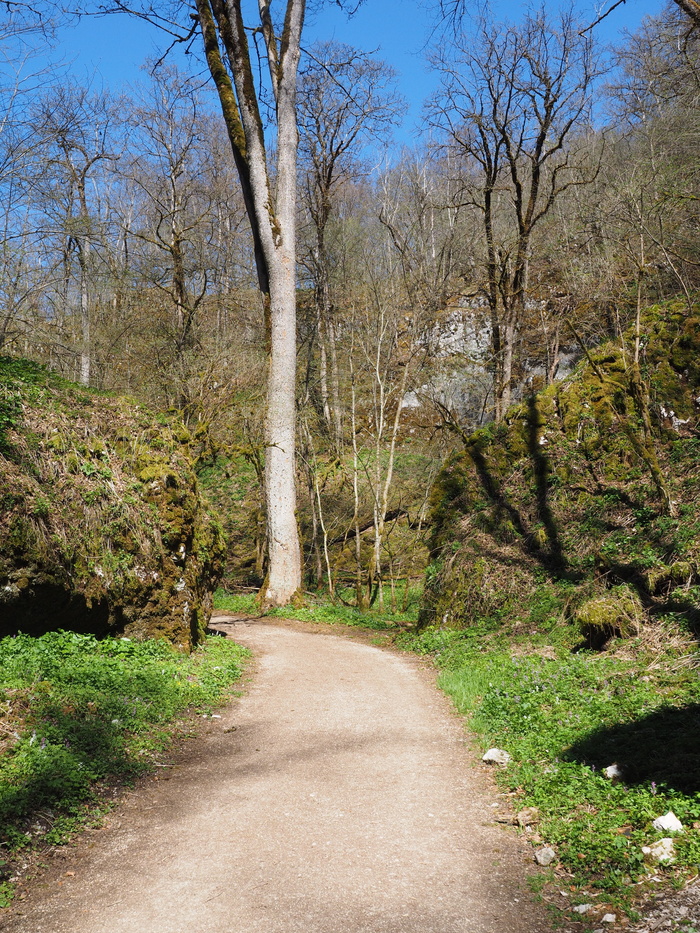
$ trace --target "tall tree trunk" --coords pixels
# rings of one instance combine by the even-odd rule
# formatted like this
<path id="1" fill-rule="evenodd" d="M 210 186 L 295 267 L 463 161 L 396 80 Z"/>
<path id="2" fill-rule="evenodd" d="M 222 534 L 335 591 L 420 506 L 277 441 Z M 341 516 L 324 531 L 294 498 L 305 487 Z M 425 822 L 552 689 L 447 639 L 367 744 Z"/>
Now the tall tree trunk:
<path id="1" fill-rule="evenodd" d="M 85 178 L 83 174 L 78 176 L 77 190 L 80 209 L 80 221 L 84 228 L 84 232 L 76 237 L 76 241 L 80 274 L 80 308 L 81 342 L 80 383 L 89 387 L 91 376 L 91 343 L 89 277 L 90 256 L 91 248 L 90 237 L 87 231 L 89 224 L 89 217 L 86 193 Z"/>
<path id="2" fill-rule="evenodd" d="M 296 513 L 295 431 L 296 425 L 295 389 L 296 385 L 296 283 L 293 244 L 280 258 L 279 266 L 270 270 L 270 340 L 267 383 L 265 480 L 270 568 L 264 599 L 274 605 L 282 605 L 288 602 L 301 585 L 301 552 L 298 535 Z"/>
<path id="3" fill-rule="evenodd" d="M 295 238 L 298 134 L 296 119 L 296 81 L 306 0 L 287 0 L 281 39 L 275 36 L 268 3 L 260 0 L 258 31 L 265 46 L 276 115 L 276 167 L 274 187 L 267 162 L 263 122 L 256 93 L 256 75 L 250 54 L 241 0 L 195 0 L 208 67 L 217 88 L 253 236 L 259 285 L 265 310 L 268 345 L 265 488 L 268 527 L 269 573 L 261 598 L 268 605 L 285 605 L 301 587 L 302 575 L 301 555 L 296 518 L 295 460 L 296 324 L 296 299 Z M 221 47 L 229 62 L 231 78 L 222 61 Z"/>
<path id="4" fill-rule="evenodd" d="M 355 350 L 354 341 L 355 322 L 353 319 L 352 326 L 353 341 L 350 351 L 349 359 L 351 382 L 351 431 L 353 458 L 353 495 L 354 509 L 353 520 L 355 551 L 355 579 L 356 601 L 357 607 L 362 610 L 368 607 L 369 601 L 366 597 L 363 582 L 362 544 L 360 520 L 359 473 L 360 464 L 357 437 L 357 410 L 356 387 L 356 375 L 354 367 L 354 354 Z"/>
<path id="5" fill-rule="evenodd" d="M 80 312 L 81 334 L 80 383 L 86 386 L 90 386 L 91 372 L 91 335 L 90 322 L 89 265 L 90 244 L 88 237 L 80 237 L 78 243 L 78 258 L 80 273 Z"/>
<path id="6" fill-rule="evenodd" d="M 397 405 L 393 421 L 385 474 L 380 493 L 378 487 L 375 499 L 375 533 L 374 556 L 375 575 L 379 581 L 379 609 L 384 610 L 383 601 L 381 559 L 381 551 L 385 535 L 388 501 L 392 483 L 396 451 L 396 445 L 398 437 L 402 410 L 402 402 L 406 392 L 409 365 L 404 365 L 400 384 L 397 395 Z M 377 467 L 379 472 L 380 457 L 377 449 Z M 392 599 L 393 597 L 393 583 L 392 585 Z"/>
<path id="7" fill-rule="evenodd" d="M 324 572 L 319 531 L 324 528 L 323 522 L 318 520 L 322 513 L 319 486 L 317 479 L 318 472 L 312 434 L 305 418 L 301 423 L 303 435 L 303 460 L 306 471 L 307 487 L 312 524 L 311 539 L 311 547 L 314 563 L 314 583 L 318 589 L 322 586 Z"/>
<path id="8" fill-rule="evenodd" d="M 342 424 L 336 332 L 333 317 L 333 309 L 328 270 L 328 257 L 325 245 L 325 227 L 330 210 L 322 211 L 317 220 L 317 240 L 315 254 L 315 262 L 318 280 L 316 288 L 316 298 L 320 359 L 320 388 L 324 418 L 329 432 L 333 436 L 336 452 L 340 455 L 342 451 Z"/>
<path id="9" fill-rule="evenodd" d="M 320 302 L 317 298 L 317 321 L 319 352 L 319 384 L 324 421 L 328 430 L 330 429 L 332 421 L 329 401 L 328 380 L 328 368 L 326 344 L 326 332 L 325 323 Z"/>
<path id="10" fill-rule="evenodd" d="M 343 446 L 342 425 L 342 412 L 340 398 L 340 382 L 338 360 L 336 330 L 333 318 L 329 315 L 327 322 L 328 345 L 330 358 L 330 366 L 331 378 L 330 382 L 334 435 L 336 451 L 340 457 L 342 453 Z"/>
<path id="11" fill-rule="evenodd" d="M 501 420 L 504 416 L 511 404 L 512 394 L 513 367 L 515 343 L 515 321 L 510 313 L 502 330 L 502 368 L 500 392 L 500 406 Z"/>

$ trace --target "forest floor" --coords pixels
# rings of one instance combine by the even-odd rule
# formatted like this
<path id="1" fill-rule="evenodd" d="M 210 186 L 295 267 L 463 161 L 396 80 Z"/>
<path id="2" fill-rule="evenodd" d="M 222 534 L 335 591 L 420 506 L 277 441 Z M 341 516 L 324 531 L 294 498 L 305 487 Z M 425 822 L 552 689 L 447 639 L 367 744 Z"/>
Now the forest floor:
<path id="1" fill-rule="evenodd" d="M 511 828 L 494 820 L 509 804 L 499 796 L 486 769 L 469 751 L 461 720 L 435 686 L 432 666 L 424 660 L 379 649 L 363 633 L 328 634 L 328 627 L 218 616 L 216 625 L 252 651 L 255 659 L 243 695 L 210 720 L 204 735 L 176 755 L 171 766 L 136 786 L 99 829 L 83 834 L 73 845 L 59 849 L 0 922 L 4 933 L 321 933 L 542 933 L 551 929 L 549 916 L 528 889 L 527 878 L 535 869 L 531 850 Z"/>

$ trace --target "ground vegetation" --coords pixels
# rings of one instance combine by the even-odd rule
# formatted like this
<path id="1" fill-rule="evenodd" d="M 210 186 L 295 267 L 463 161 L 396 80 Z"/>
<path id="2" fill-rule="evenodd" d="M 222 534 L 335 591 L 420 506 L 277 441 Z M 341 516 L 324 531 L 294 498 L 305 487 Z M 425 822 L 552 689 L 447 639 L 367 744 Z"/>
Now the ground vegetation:
<path id="1" fill-rule="evenodd" d="M 212 636 L 190 655 L 178 650 L 161 639 L 102 638 L 74 632 L 54 631 L 38 637 L 27 635 L 0 639 L 0 845 L 0 907 L 6 907 L 15 893 L 19 895 L 42 859 L 69 841 L 77 831 L 97 826 L 126 787 L 139 778 L 167 767 L 167 759 L 174 742 L 197 734 L 196 713 L 206 718 L 228 697 L 241 674 L 247 652 L 231 642 Z"/>

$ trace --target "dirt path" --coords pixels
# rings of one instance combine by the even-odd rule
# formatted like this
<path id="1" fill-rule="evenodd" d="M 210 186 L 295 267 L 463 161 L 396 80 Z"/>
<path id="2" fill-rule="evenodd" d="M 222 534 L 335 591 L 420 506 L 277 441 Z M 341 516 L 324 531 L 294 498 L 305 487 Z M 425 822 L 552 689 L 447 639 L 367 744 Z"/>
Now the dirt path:
<path id="1" fill-rule="evenodd" d="M 130 796 L 108 828 L 84 839 L 60 865 L 54 864 L 37 888 L 0 929 L 12 933 L 495 933 L 536 933 L 550 929 L 541 909 L 533 903 L 524 881 L 532 865 L 515 834 L 491 822 L 496 796 L 485 776 L 469 767 L 460 724 L 419 663 L 356 641 L 265 623 L 237 623 L 232 629 L 236 640 L 252 648 L 259 661 L 249 692 L 214 721 L 197 755 Z"/>

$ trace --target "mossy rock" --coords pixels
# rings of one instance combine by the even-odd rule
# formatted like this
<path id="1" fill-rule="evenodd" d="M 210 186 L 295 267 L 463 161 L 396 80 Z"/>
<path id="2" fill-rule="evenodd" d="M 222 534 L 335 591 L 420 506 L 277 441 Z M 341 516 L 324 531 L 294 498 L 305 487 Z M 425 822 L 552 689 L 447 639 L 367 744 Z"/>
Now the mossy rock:
<path id="1" fill-rule="evenodd" d="M 697 583 L 698 573 L 697 565 L 690 561 L 678 561 L 670 565 L 658 565 L 646 572 L 646 583 L 648 592 L 653 596 L 671 592 L 678 586 L 684 583 L 687 588 Z"/>
<path id="2" fill-rule="evenodd" d="M 638 634 L 644 618 L 643 606 L 638 596 L 628 587 L 621 586 L 615 588 L 608 593 L 588 600 L 578 607 L 574 615 L 574 620 L 589 647 L 599 648 L 612 637 L 628 638 Z"/>
<path id="3" fill-rule="evenodd" d="M 584 613 L 576 622 L 588 630 L 623 634 L 639 623 L 639 613 L 651 620 L 665 611 L 686 612 L 677 599 L 677 587 L 695 588 L 700 564 L 700 441 L 700 307 L 689 310 L 685 301 L 674 301 L 644 310 L 640 379 L 634 380 L 635 333 L 590 351 L 593 366 L 584 355 L 569 378 L 512 407 L 500 425 L 488 425 L 473 433 L 446 462 L 434 484 L 430 497 L 431 561 L 442 569 L 426 588 L 421 620 L 434 624 L 469 626 L 476 617 L 528 624 L 530 592 L 539 587 L 572 587 L 571 604 Z M 621 607 L 609 594 L 623 584 L 640 603 Z M 561 615 L 562 625 L 574 620 L 574 611 Z M 484 596 L 501 588 L 501 598 Z"/>
<path id="4" fill-rule="evenodd" d="M 223 534 L 199 495 L 189 431 L 173 417 L 157 418 L 131 400 L 90 391 L 67 382 L 35 365 L 0 357 L 0 398 L 10 398 L 0 421 L 0 479 L 3 507 L 0 517 L 0 636 L 22 631 L 33 635 L 60 628 L 104 635 L 122 633 L 131 637 L 163 637 L 187 650 L 202 637 L 211 609 L 212 592 L 221 571 L 224 553 Z"/>

